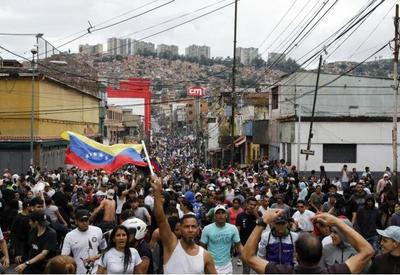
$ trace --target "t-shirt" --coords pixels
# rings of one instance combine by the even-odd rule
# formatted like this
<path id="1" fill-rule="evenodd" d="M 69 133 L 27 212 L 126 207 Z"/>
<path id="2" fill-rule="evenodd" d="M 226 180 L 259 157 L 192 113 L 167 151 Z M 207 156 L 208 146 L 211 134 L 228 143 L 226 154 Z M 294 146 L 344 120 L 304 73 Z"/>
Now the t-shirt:
<path id="1" fill-rule="evenodd" d="M 55 231 L 47 227 L 45 231 L 41 236 L 37 236 L 37 230 L 31 230 L 29 236 L 29 248 L 28 259 L 32 259 L 39 254 L 44 250 L 48 250 L 49 252 L 44 260 L 30 265 L 26 268 L 26 273 L 43 273 L 48 260 L 55 256 L 57 249 L 57 235 Z"/>
<path id="2" fill-rule="evenodd" d="M 314 228 L 313 224 L 311 220 L 315 215 L 315 213 L 309 210 L 305 210 L 301 215 L 300 211 L 296 211 L 293 215 L 293 217 L 294 221 L 298 223 L 299 229 L 303 231 L 307 231 L 310 232 L 314 230 Z"/>
<path id="3" fill-rule="evenodd" d="M 1 228 L 0 229 L 0 241 L 4 239 L 4 238 Z"/>
<path id="4" fill-rule="evenodd" d="M 52 223 L 54 223 L 58 222 L 58 218 L 56 212 L 58 211 L 58 207 L 54 205 L 51 205 L 45 208 L 45 213 L 50 219 Z"/>
<path id="5" fill-rule="evenodd" d="M 153 255 L 149 245 L 143 238 L 139 243 L 136 248 L 141 258 L 143 257 L 147 257 L 150 261 L 149 266 L 147 272 L 147 274 L 153 274 L 154 267 L 153 264 Z"/>
<path id="6" fill-rule="evenodd" d="M 134 268 L 135 266 L 139 265 L 142 261 L 137 250 L 133 248 L 130 248 L 131 254 L 131 259 L 126 270 L 124 272 L 124 256 L 125 258 L 124 252 L 119 251 L 114 248 L 112 248 L 103 255 L 100 259 L 99 265 L 106 269 L 108 274 L 133 274 Z"/>
<path id="7" fill-rule="evenodd" d="M 256 216 L 247 214 L 246 212 L 243 212 L 238 215 L 236 222 L 236 226 L 240 226 L 240 230 L 239 232 L 241 243 L 244 245 L 252 232 L 256 225 Z"/>
<path id="8" fill-rule="evenodd" d="M 228 212 L 230 217 L 230 224 L 236 225 L 234 224 L 236 224 L 236 220 L 239 214 L 243 212 L 243 209 L 241 208 L 239 208 L 236 212 L 233 207 L 230 208 L 228 208 Z"/>
<path id="9" fill-rule="evenodd" d="M 235 226 L 227 223 L 222 227 L 218 227 L 214 222 L 204 228 L 201 237 L 200 242 L 207 245 L 208 249 L 214 260 L 216 266 L 223 266 L 227 264 L 231 261 L 230 251 L 232 246 L 237 243 L 240 242 L 240 238 L 238 230 Z"/>
<path id="10" fill-rule="evenodd" d="M 395 256 L 388 254 L 390 253 L 384 253 L 386 254 L 382 254 L 375 257 L 370 267 L 369 272 L 374 274 L 379 273 L 384 273 L 389 274 L 387 273 L 395 274 L 399 274 L 400 272 L 400 256 Z"/>
<path id="11" fill-rule="evenodd" d="M 289 265 L 284 265 L 272 263 L 268 263 L 265 268 L 265 274 L 287 274 L 291 273 L 314 274 L 328 274 L 332 273 L 337 274 L 349 274 L 351 273 L 347 265 L 345 264 L 338 264 L 325 268 L 319 267 L 321 266 L 307 267 L 298 265 L 294 267 L 293 267 Z"/>
<path id="12" fill-rule="evenodd" d="M 71 253 L 77 265 L 77 273 L 85 274 L 86 270 L 82 259 L 86 259 L 92 256 L 98 255 L 99 249 L 105 249 L 106 245 L 102 232 L 100 228 L 95 226 L 89 226 L 88 230 L 84 232 L 78 230 L 78 228 L 73 230 L 66 235 L 64 241 L 61 254 L 64 255 L 70 255 Z"/>
<path id="13" fill-rule="evenodd" d="M 137 209 L 133 210 L 134 212 L 135 217 L 140 219 L 146 223 L 147 223 L 146 215 L 150 215 L 149 214 L 146 208 L 144 207 L 138 207 Z"/>

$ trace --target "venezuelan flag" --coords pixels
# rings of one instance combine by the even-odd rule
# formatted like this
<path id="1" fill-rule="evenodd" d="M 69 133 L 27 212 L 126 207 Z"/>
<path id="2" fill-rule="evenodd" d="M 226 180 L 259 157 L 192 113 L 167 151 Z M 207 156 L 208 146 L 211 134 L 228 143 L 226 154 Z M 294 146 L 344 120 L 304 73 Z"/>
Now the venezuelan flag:
<path id="1" fill-rule="evenodd" d="M 81 135 L 69 131 L 65 131 L 61 135 L 62 138 L 70 141 L 70 145 L 67 149 L 65 155 L 65 163 L 74 165 L 84 170 L 101 169 L 105 170 L 107 173 L 111 173 L 117 170 L 126 164 L 133 164 L 137 166 L 144 167 L 148 166 L 147 162 L 143 161 L 140 154 L 142 150 L 142 144 L 116 144 L 111 146 L 107 146 Z"/>

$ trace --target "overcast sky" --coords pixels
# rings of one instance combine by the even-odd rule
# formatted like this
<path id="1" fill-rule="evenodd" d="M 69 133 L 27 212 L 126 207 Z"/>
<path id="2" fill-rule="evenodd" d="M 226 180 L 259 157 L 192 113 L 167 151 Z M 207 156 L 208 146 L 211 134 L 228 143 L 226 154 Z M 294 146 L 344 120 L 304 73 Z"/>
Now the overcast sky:
<path id="1" fill-rule="evenodd" d="M 171 1 L 171 0 L 72 0 L 65 1 L 45 0 L 1 0 L 0 17 L 0 33 L 43 33 L 45 38 L 54 45 L 58 46 L 76 37 L 89 27 L 88 19 L 94 30 L 120 20 L 133 16 Z M 237 47 L 257 47 L 265 60 L 270 51 L 281 52 L 289 45 L 289 41 L 295 37 L 296 31 L 301 29 L 301 20 L 311 14 L 324 2 L 329 1 L 324 11 L 336 0 L 240 0 L 238 5 Z M 233 0 L 176 0 L 171 3 L 146 14 L 112 27 L 85 36 L 61 48 L 77 53 L 79 44 L 92 44 L 103 43 L 105 50 L 108 37 L 130 37 L 134 39 L 140 39 L 232 2 Z M 184 54 L 184 48 L 192 44 L 211 46 L 211 56 L 232 56 L 234 4 L 194 21 L 144 40 L 159 44 L 178 44 L 180 53 Z M 392 39 L 394 31 L 393 22 L 395 0 L 386 0 L 351 36 L 346 42 L 334 52 L 335 47 L 327 48 L 327 61 L 340 61 L 344 60 L 361 61 L 385 43 Z M 371 0 L 338 0 L 338 2 L 313 31 L 288 55 L 301 63 L 303 55 L 333 33 Z M 30 58 L 30 51 L 36 42 L 33 36 L 8 36 L 0 35 L 0 45 L 17 53 Z M 181 18 L 141 32 L 141 30 L 182 15 Z M 378 54 L 384 58 L 391 57 L 390 48 Z M 0 57 L 11 58 L 9 54 L 0 48 Z M 206 6 L 210 6 L 198 12 L 192 12 Z M 104 24 L 100 23 L 115 17 L 116 18 Z M 371 1 L 377 3 L 381 1 Z"/>

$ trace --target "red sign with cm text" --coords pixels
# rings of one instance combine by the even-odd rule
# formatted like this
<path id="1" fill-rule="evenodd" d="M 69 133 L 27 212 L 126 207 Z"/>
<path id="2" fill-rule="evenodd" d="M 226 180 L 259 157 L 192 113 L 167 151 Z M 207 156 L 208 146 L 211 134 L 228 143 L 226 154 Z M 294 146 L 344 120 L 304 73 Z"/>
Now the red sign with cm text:
<path id="1" fill-rule="evenodd" d="M 189 96 L 193 96 L 200 97 L 205 95 L 205 88 L 200 86 L 194 86 L 196 87 L 192 87 L 188 89 L 188 94 Z"/>

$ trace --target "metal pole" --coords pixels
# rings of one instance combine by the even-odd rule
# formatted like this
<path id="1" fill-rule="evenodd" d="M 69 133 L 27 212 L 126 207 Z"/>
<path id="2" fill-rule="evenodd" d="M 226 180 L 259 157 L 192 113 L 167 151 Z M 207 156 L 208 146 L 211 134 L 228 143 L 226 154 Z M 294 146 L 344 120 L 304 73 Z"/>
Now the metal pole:
<path id="1" fill-rule="evenodd" d="M 312 130 L 314 118 L 315 108 L 317 96 L 317 94 L 319 82 L 320 71 L 322 62 L 322 55 L 320 55 L 319 64 L 318 68 L 316 84 L 314 96 L 312 111 L 310 125 L 309 134 L 308 139 L 307 150 L 310 150 L 312 135 L 313 137 Z M 306 157 L 306 161 L 308 160 L 309 156 L 307 153 Z"/>
<path id="2" fill-rule="evenodd" d="M 297 166 L 298 172 L 300 175 L 300 155 L 301 157 L 300 153 L 301 135 L 301 109 L 300 98 L 299 101 L 297 105 L 298 109 L 298 128 L 297 145 Z"/>
<path id="3" fill-rule="evenodd" d="M 231 98 L 232 100 L 231 105 L 232 103 L 231 124 L 231 153 L 230 164 L 232 168 L 234 165 L 234 154 L 235 148 L 234 144 L 235 116 L 235 91 L 236 69 L 236 54 L 237 32 L 237 8 L 238 0 L 235 0 L 234 22 L 234 37 L 233 56 L 232 77 L 232 93 Z"/>
<path id="4" fill-rule="evenodd" d="M 30 165 L 34 165 L 33 147 L 34 131 L 34 105 L 35 85 L 35 62 L 34 58 L 35 52 L 36 51 L 32 50 L 32 60 L 31 64 L 32 72 L 32 82 L 31 101 L 31 113 L 30 138 Z"/>
<path id="5" fill-rule="evenodd" d="M 398 54 L 399 54 L 398 50 L 399 44 L 398 46 L 399 38 L 399 5 L 397 4 L 396 6 L 394 22 L 395 28 L 395 36 L 394 40 L 395 44 L 394 49 L 393 72 L 393 77 L 394 81 L 393 88 L 394 97 L 393 124 L 392 136 L 393 158 L 393 174 L 394 178 L 392 178 L 396 196 L 398 196 L 398 185 L 397 166 L 398 168 L 397 160 L 398 156 L 397 147 L 397 123 L 398 101 Z"/>

